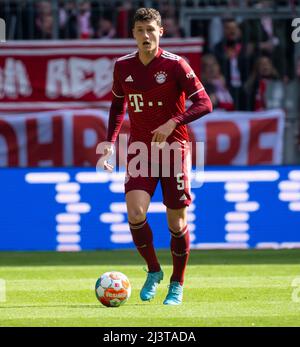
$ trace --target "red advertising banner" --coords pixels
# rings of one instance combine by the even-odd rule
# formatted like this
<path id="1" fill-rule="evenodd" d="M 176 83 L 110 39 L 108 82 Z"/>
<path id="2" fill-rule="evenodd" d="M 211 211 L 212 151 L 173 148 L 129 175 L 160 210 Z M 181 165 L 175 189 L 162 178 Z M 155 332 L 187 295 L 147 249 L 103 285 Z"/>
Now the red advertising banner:
<path id="1" fill-rule="evenodd" d="M 208 165 L 247 165 L 270 164 L 277 165 L 282 164 L 282 156 L 285 114 L 283 110 L 277 109 L 258 112 L 244 112 L 238 111 L 234 112 L 216 111 L 202 118 L 198 121 L 190 123 L 196 141 L 203 141 L 205 144 L 205 163 Z"/>
<path id="2" fill-rule="evenodd" d="M 99 143 L 105 141 L 107 128 L 108 112 L 92 109 L 85 110 L 63 110 L 14 115 L 0 116 L 0 167 L 83 166 L 96 166 L 100 156 L 96 152 L 96 148 Z M 190 138 L 192 142 L 204 142 L 205 156 L 205 165 L 241 165 L 282 164 L 282 155 L 284 120 L 284 113 L 280 110 L 271 110 L 264 112 L 215 112 L 189 124 Z M 122 133 L 128 133 L 129 128 L 128 120 L 123 123 Z M 124 159 L 124 148 L 120 148 L 120 157 Z"/>
<path id="3" fill-rule="evenodd" d="M 115 60 L 120 57 L 136 50 L 135 40 L 127 39 L 111 40 L 53 41 L 17 41 L 2 43 L 0 53 L 0 112 L 27 112 L 41 110 L 51 110 L 65 108 L 90 108 L 107 106 L 111 98 L 112 74 Z M 194 69 L 195 73 L 199 75 L 203 41 L 199 38 L 191 38 L 189 39 L 161 39 L 161 47 L 186 59 Z"/>

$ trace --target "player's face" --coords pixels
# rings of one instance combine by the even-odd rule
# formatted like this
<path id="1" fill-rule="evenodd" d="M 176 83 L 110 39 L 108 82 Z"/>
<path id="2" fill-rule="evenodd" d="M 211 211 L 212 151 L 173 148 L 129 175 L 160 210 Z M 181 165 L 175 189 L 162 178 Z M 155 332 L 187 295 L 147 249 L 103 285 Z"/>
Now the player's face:
<path id="1" fill-rule="evenodd" d="M 151 52 L 156 50 L 159 44 L 159 39 L 161 35 L 162 37 L 163 32 L 163 28 L 159 26 L 155 20 L 151 20 L 153 21 L 139 21 L 135 23 L 133 30 L 133 35 L 137 42 L 137 44 L 139 51 L 146 53 Z"/>

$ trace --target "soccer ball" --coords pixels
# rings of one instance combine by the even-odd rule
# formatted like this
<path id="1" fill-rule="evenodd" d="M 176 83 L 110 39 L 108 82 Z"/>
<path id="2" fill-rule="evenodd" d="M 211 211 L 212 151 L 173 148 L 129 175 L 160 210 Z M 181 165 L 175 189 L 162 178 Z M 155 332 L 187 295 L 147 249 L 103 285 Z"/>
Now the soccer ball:
<path id="1" fill-rule="evenodd" d="M 96 283 L 95 287 L 95 291 L 97 299 L 105 306 L 110 307 L 118 307 L 124 304 L 129 298 L 131 294 L 131 286 L 129 281 L 127 277 L 122 273 L 113 271 L 114 272 L 107 272 L 100 276 Z"/>

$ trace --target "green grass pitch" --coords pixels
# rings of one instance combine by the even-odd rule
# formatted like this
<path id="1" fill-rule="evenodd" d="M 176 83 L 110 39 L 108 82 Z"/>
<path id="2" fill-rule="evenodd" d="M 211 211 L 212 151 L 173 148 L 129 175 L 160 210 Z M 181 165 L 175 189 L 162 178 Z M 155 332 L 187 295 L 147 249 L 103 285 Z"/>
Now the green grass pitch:
<path id="1" fill-rule="evenodd" d="M 0 302 L 0 326 L 142 326 L 153 327 L 172 326 L 189 326 L 197 327 L 208 326 L 300 326 L 300 289 L 291 285 L 299 279 L 298 283 L 300 287 L 300 250 L 255 250 L 199 251 L 193 250 L 191 254 L 186 276 L 184 295 L 184 303 L 180 306 L 165 306 L 161 304 L 165 297 L 171 269 L 171 257 L 169 251 L 159 251 L 158 255 L 165 273 L 165 277 L 154 300 L 150 302 L 142 302 L 139 298 L 139 291 L 145 279 L 144 265 L 136 251 L 107 251 L 68 253 L 44 252 L 0 252 L 0 277 L 2 285 L 2 302 Z M 110 270 L 121 271 L 129 277 L 133 289 L 131 298 L 124 306 L 117 308 L 106 308 L 97 301 L 94 291 L 95 282 L 99 275 Z M 3 282 L 6 289 L 6 298 L 3 297 Z"/>

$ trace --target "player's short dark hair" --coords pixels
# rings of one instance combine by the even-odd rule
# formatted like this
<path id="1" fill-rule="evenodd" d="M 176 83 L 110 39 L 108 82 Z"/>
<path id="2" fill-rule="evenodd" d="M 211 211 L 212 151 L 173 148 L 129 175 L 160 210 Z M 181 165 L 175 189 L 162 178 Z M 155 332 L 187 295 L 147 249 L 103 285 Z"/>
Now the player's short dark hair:
<path id="1" fill-rule="evenodd" d="M 135 13 L 133 20 L 133 27 L 137 21 L 150 21 L 155 20 L 160 28 L 161 26 L 161 16 L 159 12 L 153 8 L 139 8 Z"/>

